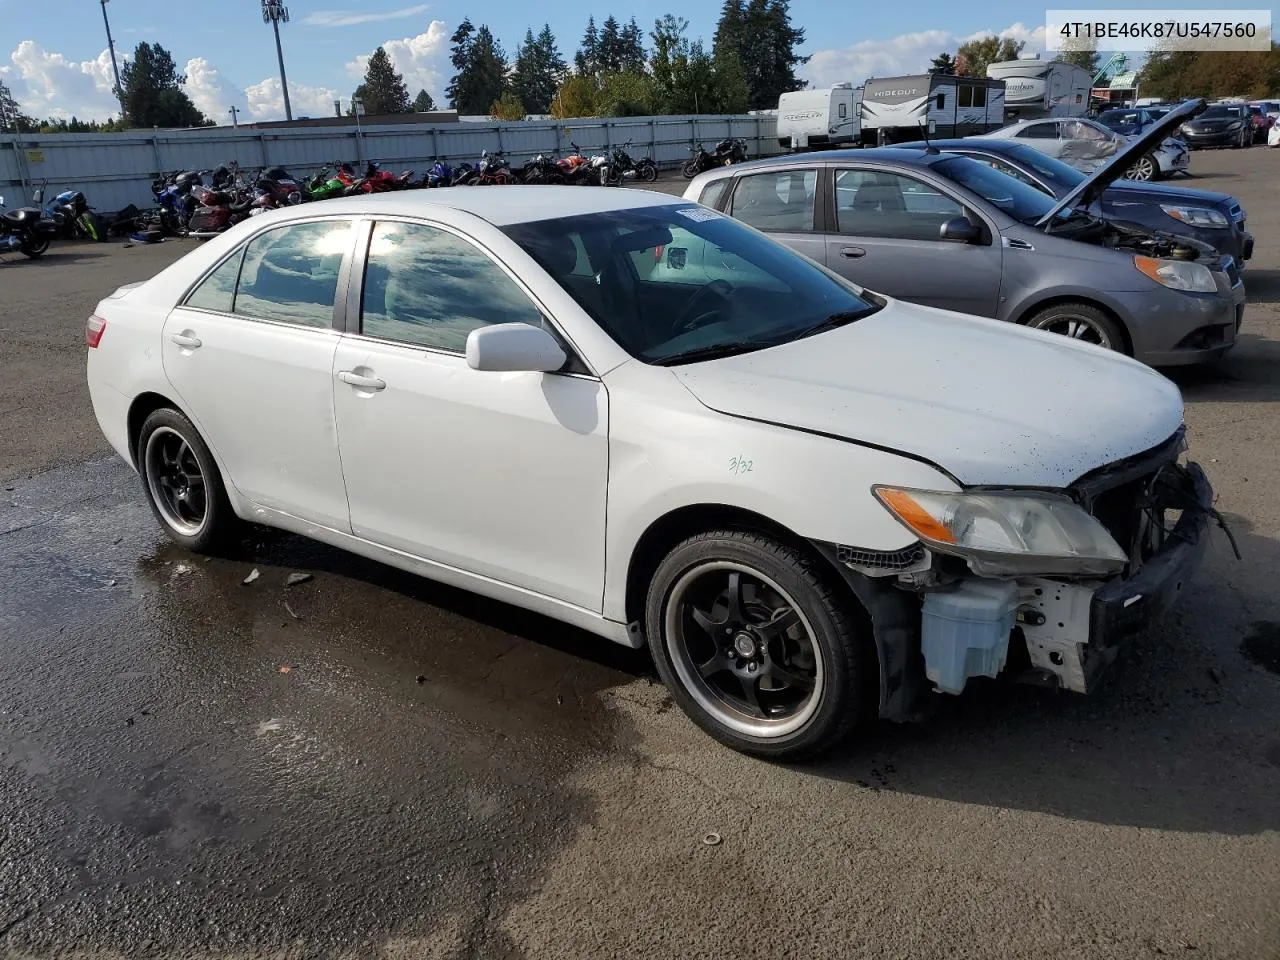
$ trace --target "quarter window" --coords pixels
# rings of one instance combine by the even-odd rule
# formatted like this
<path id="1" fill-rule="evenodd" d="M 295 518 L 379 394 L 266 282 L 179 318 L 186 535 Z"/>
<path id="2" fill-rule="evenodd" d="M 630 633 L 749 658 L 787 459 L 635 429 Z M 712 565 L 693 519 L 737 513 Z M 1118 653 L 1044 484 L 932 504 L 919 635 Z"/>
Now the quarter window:
<path id="1" fill-rule="evenodd" d="M 248 243 L 234 301 L 234 312 L 247 317 L 313 327 L 331 327 L 339 268 L 350 243 L 351 221 L 319 221 L 291 225 L 268 231 Z"/>
<path id="2" fill-rule="evenodd" d="M 518 321 L 541 327 L 543 315 L 518 285 L 488 256 L 470 242 L 444 230 L 421 224 L 389 222 L 375 224 L 368 256 L 363 290 L 362 332 L 372 337 L 461 354 L 465 349 L 470 331 L 488 325 Z"/>
<path id="3" fill-rule="evenodd" d="M 1058 134 L 1056 121 L 1055 122 L 1039 123 L 1030 124 L 1025 127 L 1016 134 L 1016 138 L 1041 139 L 1057 139 Z"/>
<path id="4" fill-rule="evenodd" d="M 809 169 L 759 174 L 743 177 L 736 188 L 732 201 L 732 215 L 758 229 L 768 231 L 805 232 L 814 230 L 814 205 L 817 177 L 817 170 Z"/>
<path id="5" fill-rule="evenodd" d="M 731 178 L 726 177 L 712 182 L 704 189 L 699 202 L 704 205 L 718 209 L 727 189 L 732 182 Z"/>
<path id="6" fill-rule="evenodd" d="M 230 314 L 233 310 L 234 299 L 244 251 L 242 246 L 205 278 L 187 298 L 186 306 Z"/>
<path id="7" fill-rule="evenodd" d="M 965 215 L 962 204 L 923 182 L 893 173 L 851 170 L 837 171 L 835 182 L 838 229 L 842 233 L 860 236 L 920 240 L 939 240 L 940 227 L 946 220 Z"/>

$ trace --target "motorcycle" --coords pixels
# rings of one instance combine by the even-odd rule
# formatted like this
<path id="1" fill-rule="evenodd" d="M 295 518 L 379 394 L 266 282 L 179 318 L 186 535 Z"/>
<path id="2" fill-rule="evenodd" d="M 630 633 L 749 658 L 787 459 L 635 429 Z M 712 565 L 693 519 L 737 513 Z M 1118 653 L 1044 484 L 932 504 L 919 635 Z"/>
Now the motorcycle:
<path id="1" fill-rule="evenodd" d="M 468 185 L 508 185 L 517 182 L 502 151 L 482 151 L 481 161 L 476 170 L 476 176 L 468 181 Z"/>
<path id="2" fill-rule="evenodd" d="M 412 178 L 414 171 L 408 170 L 397 176 L 381 169 L 378 163 L 370 161 L 362 178 L 357 178 L 353 167 L 349 164 L 343 163 L 339 169 L 339 178 L 352 187 L 363 193 L 377 193 L 405 189 Z"/>
<path id="3" fill-rule="evenodd" d="M 201 239 L 209 238 L 248 218 L 259 195 L 243 196 L 240 191 L 218 190 L 198 184 L 193 189 L 193 194 L 199 205 L 194 212 L 189 224 L 189 235 Z"/>
<path id="4" fill-rule="evenodd" d="M 618 186 L 623 179 L 636 179 L 646 182 L 656 181 L 658 174 L 655 162 L 649 156 L 635 162 L 625 149 L 632 145 L 633 141 L 629 140 L 620 147 L 615 146 L 612 150 L 606 169 L 603 186 Z"/>
<path id="5" fill-rule="evenodd" d="M 540 153 L 531 160 L 519 171 L 518 178 L 522 183 L 529 184 L 556 185 L 566 183 L 565 176 L 557 162 Z"/>
<path id="6" fill-rule="evenodd" d="M 452 185 L 454 173 L 453 168 L 444 161 L 437 157 L 425 175 L 421 185 L 427 188 L 438 188 Z"/>
<path id="7" fill-rule="evenodd" d="M 83 191 L 66 190 L 56 196 L 44 209 L 44 216 L 57 225 L 59 235 L 66 239 L 105 241 L 107 237 L 107 224 L 88 204 Z M 37 204 L 43 199 L 44 189 L 43 185 L 35 192 L 35 200 Z"/>
<path id="8" fill-rule="evenodd" d="M 36 205 L 3 211 L 0 215 L 0 253 L 18 251 L 31 259 L 37 259 L 47 251 L 52 240 L 58 232 L 58 225 L 45 217 Z M 40 203 L 40 192 L 36 191 L 36 203 Z M 4 207 L 4 198 L 0 195 L 0 208 Z"/>
<path id="9" fill-rule="evenodd" d="M 589 175 L 592 173 L 591 162 L 582 152 L 580 147 L 575 143 L 570 142 L 574 152 L 567 157 L 557 160 L 556 163 L 564 179 L 565 184 L 578 185 L 592 182 Z"/>
<path id="10" fill-rule="evenodd" d="M 701 144 L 690 149 L 694 154 L 693 158 L 685 163 L 681 173 L 685 179 L 690 179 L 705 171 L 716 167 L 727 166 L 744 162 L 747 158 L 747 146 L 745 140 L 739 138 L 721 140 L 716 146 L 714 153 L 709 153 Z"/>
<path id="11" fill-rule="evenodd" d="M 194 171 L 182 171 L 168 174 L 163 174 L 152 182 L 152 191 L 158 205 L 158 217 L 160 229 L 167 234 L 178 236 L 185 235 L 190 218 L 197 204 L 191 194 L 193 185 L 203 184 L 203 173 Z"/>
<path id="12" fill-rule="evenodd" d="M 304 201 L 316 201 L 334 198 L 346 195 L 347 185 L 335 174 L 331 175 L 330 168 L 324 167 L 315 173 L 311 178 L 304 182 L 302 192 Z"/>
<path id="13" fill-rule="evenodd" d="M 303 203 L 302 185 L 282 168 L 274 167 L 261 172 L 255 179 L 254 188 L 260 198 L 264 193 L 268 199 L 263 201 L 261 205 L 268 209 Z"/>

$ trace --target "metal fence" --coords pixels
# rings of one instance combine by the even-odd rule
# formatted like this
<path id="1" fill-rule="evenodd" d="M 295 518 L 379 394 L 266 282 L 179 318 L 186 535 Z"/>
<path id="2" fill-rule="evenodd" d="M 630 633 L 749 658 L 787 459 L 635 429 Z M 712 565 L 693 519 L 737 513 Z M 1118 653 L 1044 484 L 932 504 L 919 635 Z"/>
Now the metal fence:
<path id="1" fill-rule="evenodd" d="M 484 150 L 502 150 L 515 166 L 540 153 L 567 153 L 575 143 L 586 154 L 631 141 L 633 157 L 652 156 L 661 167 L 676 166 L 689 157 L 691 147 L 701 142 L 709 147 L 725 137 L 743 137 L 752 157 L 778 152 L 775 116 L 736 116 L 669 116 L 619 119 L 387 125 L 267 129 L 227 128 L 99 134 L 29 134 L 0 136 L 0 193 L 10 207 L 28 204 L 34 188 L 47 181 L 46 197 L 70 188 L 84 191 L 92 206 L 111 212 L 132 203 L 143 208 L 153 205 L 151 180 L 162 171 L 211 169 L 234 161 L 246 169 L 280 164 L 299 177 L 333 162 L 378 160 L 395 172 L 414 167 L 420 175 L 435 157 L 454 162 L 475 161 Z"/>

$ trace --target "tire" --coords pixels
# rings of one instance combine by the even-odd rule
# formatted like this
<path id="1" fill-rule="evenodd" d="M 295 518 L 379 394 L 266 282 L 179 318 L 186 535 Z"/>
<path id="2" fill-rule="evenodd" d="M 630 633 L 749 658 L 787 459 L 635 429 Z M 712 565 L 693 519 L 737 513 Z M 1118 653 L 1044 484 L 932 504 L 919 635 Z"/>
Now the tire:
<path id="1" fill-rule="evenodd" d="M 195 427 L 183 414 L 171 408 L 161 408 L 148 415 L 139 432 L 136 445 L 137 466 L 152 511 L 163 530 L 176 542 L 194 553 L 218 554 L 232 541 L 241 524 L 228 500 L 216 461 Z"/>
<path id="2" fill-rule="evenodd" d="M 848 603 L 811 557 L 766 536 L 729 529 L 695 535 L 676 546 L 661 563 L 649 584 L 645 620 L 649 646 L 661 678 L 685 714 L 713 738 L 738 751 L 774 760 L 797 760 L 832 748 L 856 727 L 873 719 L 878 708 L 878 675 L 873 637 L 865 635 Z M 786 612 L 790 626 L 766 628 L 767 621 Z M 737 586 L 737 613 L 727 600 Z"/>
<path id="3" fill-rule="evenodd" d="M 659 176 L 655 165 L 646 163 L 641 166 L 638 171 L 639 178 L 645 182 L 655 182 Z"/>
<path id="4" fill-rule="evenodd" d="M 37 238 L 33 236 L 29 236 L 22 241 L 20 248 L 21 252 L 27 257 L 31 259 L 38 259 L 48 251 L 51 242 L 48 237 Z"/>
<path id="5" fill-rule="evenodd" d="M 682 168 L 682 176 L 686 179 L 693 179 L 699 172 L 697 162 L 692 160 L 686 162 Z"/>
<path id="6" fill-rule="evenodd" d="M 1050 306 L 1038 312 L 1025 321 L 1026 326 L 1095 344 L 1122 353 L 1128 353 L 1127 342 L 1122 328 L 1116 320 L 1094 305 L 1078 301 L 1068 301 Z"/>
<path id="7" fill-rule="evenodd" d="M 1125 174 L 1125 179 L 1143 182 L 1150 182 L 1159 179 L 1160 173 L 1158 165 L 1154 157 L 1148 154 L 1135 163 Z"/>

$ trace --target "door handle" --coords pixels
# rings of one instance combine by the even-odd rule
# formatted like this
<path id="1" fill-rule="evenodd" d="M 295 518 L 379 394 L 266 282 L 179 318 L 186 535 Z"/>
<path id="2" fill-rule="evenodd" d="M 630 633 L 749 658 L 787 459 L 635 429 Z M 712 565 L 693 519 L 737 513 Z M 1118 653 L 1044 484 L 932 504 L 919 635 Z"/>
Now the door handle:
<path id="1" fill-rule="evenodd" d="M 378 391 L 385 389 L 386 383 L 381 379 L 361 375 L 349 370 L 338 371 L 337 377 L 341 381 L 357 388 Z"/>
<path id="2" fill-rule="evenodd" d="M 845 258 L 852 259 L 856 259 L 865 256 L 866 252 L 865 248 L 855 247 L 843 247 L 840 251 L 840 255 Z"/>
<path id="3" fill-rule="evenodd" d="M 199 338 L 182 334 L 175 334 L 170 337 L 172 342 L 180 347 L 188 349 L 195 349 L 201 346 L 202 342 Z"/>

